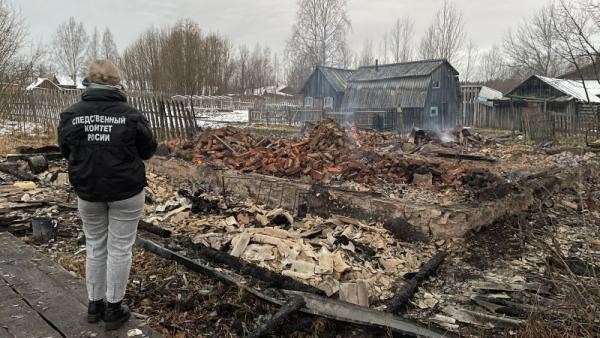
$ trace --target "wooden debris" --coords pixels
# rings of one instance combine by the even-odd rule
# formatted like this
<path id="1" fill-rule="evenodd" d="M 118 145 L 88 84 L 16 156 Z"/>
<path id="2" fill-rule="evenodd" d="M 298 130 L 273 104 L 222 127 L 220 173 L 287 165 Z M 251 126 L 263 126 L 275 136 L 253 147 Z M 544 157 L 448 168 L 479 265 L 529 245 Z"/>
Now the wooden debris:
<path id="1" fill-rule="evenodd" d="M 454 159 L 459 160 L 482 161 L 486 162 L 493 163 L 497 162 L 497 159 L 492 157 L 480 155 L 470 154 L 448 153 L 441 152 L 437 152 L 432 154 L 432 156 L 443 158 Z"/>
<path id="2" fill-rule="evenodd" d="M 138 224 L 138 228 L 144 231 L 157 235 L 161 237 L 166 238 L 171 236 L 171 231 L 157 226 L 151 223 L 141 220 L 140 220 Z"/>
<path id="3" fill-rule="evenodd" d="M 480 326 L 491 325 L 496 327 L 509 328 L 518 327 L 526 322 L 523 320 L 490 315 L 469 310 L 452 306 L 447 306 L 442 311 L 456 320 L 462 322 Z"/>
<path id="4" fill-rule="evenodd" d="M 251 236 L 248 232 L 244 232 L 239 235 L 233 238 L 232 240 L 232 244 L 233 248 L 230 254 L 234 257 L 241 257 L 250 242 Z"/>
<path id="5" fill-rule="evenodd" d="M 349 303 L 367 307 L 369 306 L 369 301 L 367 285 L 365 281 L 359 279 L 359 281 L 348 283 L 341 283 L 339 286 L 339 296 L 340 300 Z"/>
<path id="6" fill-rule="evenodd" d="M 199 243 L 195 244 L 189 243 L 190 247 L 194 249 L 195 253 L 208 260 L 216 263 L 224 265 L 243 275 L 247 275 L 268 283 L 274 287 L 303 291 L 318 294 L 322 294 L 322 291 L 314 287 L 310 286 L 278 273 L 245 261 L 224 252 L 207 247 Z"/>
<path id="7" fill-rule="evenodd" d="M 437 338 L 448 337 L 448 334 L 429 328 L 424 327 L 417 323 L 394 315 L 347 303 L 321 297 L 312 293 L 288 290 L 283 289 L 283 292 L 290 297 L 300 296 L 306 304 L 300 308 L 302 312 L 348 323 L 387 329 L 414 337 L 426 337 Z M 246 285 L 242 281 L 241 276 L 235 277 L 232 272 L 224 273 L 204 264 L 192 260 L 170 250 L 164 248 L 151 241 L 138 237 L 135 244 L 164 258 L 176 261 L 193 271 L 198 272 L 243 289 L 260 298 L 282 306 L 283 302 Z"/>
<path id="8" fill-rule="evenodd" d="M 229 150 L 235 155 L 239 155 L 238 154 L 234 149 L 232 149 L 230 145 L 218 136 L 216 135 L 213 136 Z"/>
<path id="9" fill-rule="evenodd" d="M 394 297 L 388 302 L 386 311 L 394 313 L 398 312 L 413 296 L 417 290 L 420 283 L 426 279 L 434 273 L 448 254 L 444 251 L 440 251 L 424 264 L 414 277 L 399 289 Z"/>
<path id="10" fill-rule="evenodd" d="M 246 337 L 253 338 L 260 337 L 266 335 L 281 325 L 287 318 L 290 314 L 298 310 L 305 305 L 304 299 L 300 297 L 295 297 L 279 309 L 278 311 L 270 320 L 263 324 Z"/>

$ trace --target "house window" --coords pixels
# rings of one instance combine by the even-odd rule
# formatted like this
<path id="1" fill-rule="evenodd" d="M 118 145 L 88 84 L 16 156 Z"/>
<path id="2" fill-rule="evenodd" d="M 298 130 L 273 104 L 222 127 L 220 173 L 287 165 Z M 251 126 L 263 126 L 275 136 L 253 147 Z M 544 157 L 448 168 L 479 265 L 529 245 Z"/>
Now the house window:
<path id="1" fill-rule="evenodd" d="M 431 107 L 430 110 L 430 117 L 437 117 L 438 115 L 438 108 L 436 105 L 435 107 Z"/>
<path id="2" fill-rule="evenodd" d="M 440 88 L 440 81 L 433 81 L 433 86 L 431 86 L 435 89 Z"/>
<path id="3" fill-rule="evenodd" d="M 333 109 L 333 101 L 334 103 L 333 97 L 325 97 L 324 102 L 324 108 L 327 109 Z"/>
<path id="4" fill-rule="evenodd" d="M 305 97 L 304 104 L 305 107 L 313 107 L 313 98 L 311 97 Z"/>

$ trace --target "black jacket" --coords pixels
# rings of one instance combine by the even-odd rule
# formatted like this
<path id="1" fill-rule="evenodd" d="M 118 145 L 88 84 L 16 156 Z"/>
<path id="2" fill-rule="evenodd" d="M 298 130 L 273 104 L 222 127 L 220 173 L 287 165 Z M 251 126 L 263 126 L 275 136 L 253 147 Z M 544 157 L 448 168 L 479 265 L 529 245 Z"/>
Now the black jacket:
<path id="1" fill-rule="evenodd" d="M 141 192 L 147 184 L 143 160 L 149 159 L 155 152 L 157 144 L 152 134 L 148 121 L 140 112 L 128 105 L 125 95 L 121 92 L 110 87 L 90 88 L 83 93 L 81 101 L 73 105 L 61 113 L 58 131 L 59 145 L 62 153 L 68 159 L 70 180 L 77 194 L 81 199 L 93 202 L 117 201 L 129 198 Z"/>

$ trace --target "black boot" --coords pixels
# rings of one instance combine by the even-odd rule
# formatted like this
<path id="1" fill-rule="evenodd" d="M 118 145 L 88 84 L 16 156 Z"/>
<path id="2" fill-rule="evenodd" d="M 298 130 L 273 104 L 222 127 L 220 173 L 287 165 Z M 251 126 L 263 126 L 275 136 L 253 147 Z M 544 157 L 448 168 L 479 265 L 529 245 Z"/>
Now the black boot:
<path id="1" fill-rule="evenodd" d="M 118 329 L 129 319 L 131 315 L 129 309 L 126 305 L 122 305 L 122 302 L 114 303 L 108 302 L 106 310 L 104 317 L 104 319 L 106 330 L 114 330 Z"/>
<path id="2" fill-rule="evenodd" d="M 97 323 L 103 318 L 106 307 L 106 304 L 104 300 L 99 300 L 97 301 L 90 301 L 88 305 L 88 309 L 87 320 L 90 323 Z"/>

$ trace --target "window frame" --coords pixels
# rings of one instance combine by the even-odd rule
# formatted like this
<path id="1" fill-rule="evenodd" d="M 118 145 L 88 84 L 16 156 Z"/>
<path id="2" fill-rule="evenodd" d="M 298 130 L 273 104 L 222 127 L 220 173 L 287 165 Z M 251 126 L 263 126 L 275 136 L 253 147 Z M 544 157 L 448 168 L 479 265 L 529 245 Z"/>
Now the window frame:
<path id="1" fill-rule="evenodd" d="M 311 109 L 314 105 L 314 98 L 310 96 L 308 96 L 304 98 L 304 107 L 311 107 Z M 310 102 L 310 104 L 307 103 Z"/>
<path id="2" fill-rule="evenodd" d="M 438 89 L 441 88 L 441 82 L 437 80 L 434 80 L 432 84 L 432 88 L 434 89 Z"/>
<path id="3" fill-rule="evenodd" d="M 328 96 L 324 98 L 323 103 L 323 108 L 326 109 L 333 109 L 334 105 L 334 99 L 332 96 Z"/>
<path id="4" fill-rule="evenodd" d="M 431 106 L 429 112 L 429 116 L 432 117 L 438 117 L 439 115 L 439 107 L 437 106 Z M 435 110 L 435 114 L 433 113 Z"/>

